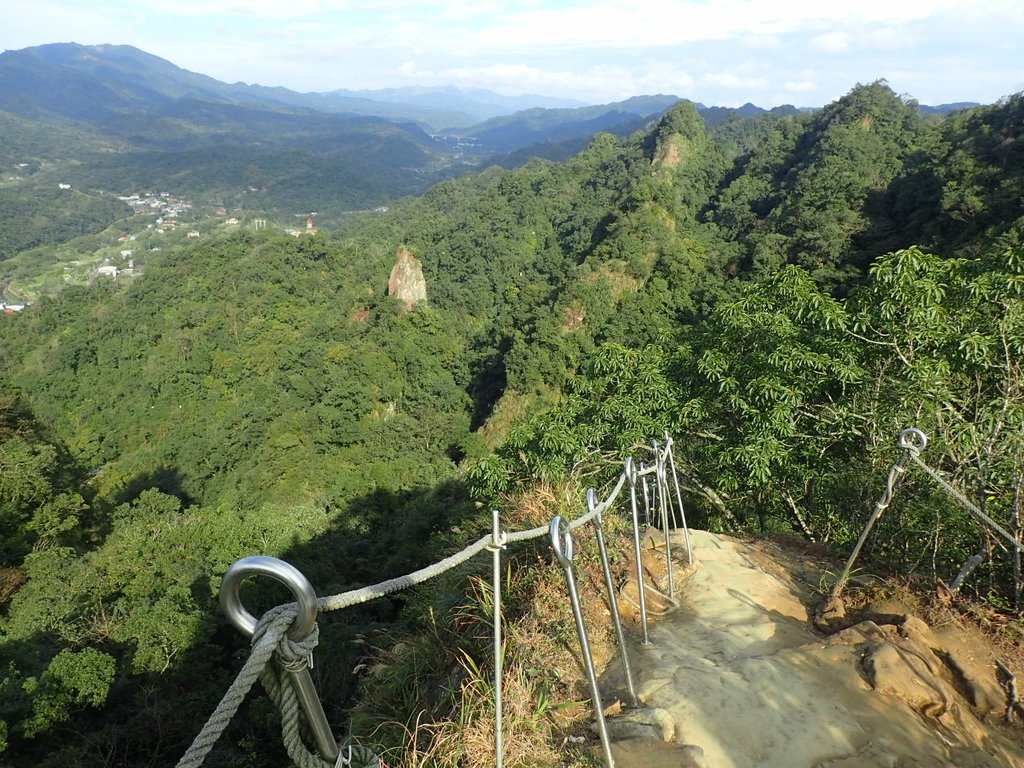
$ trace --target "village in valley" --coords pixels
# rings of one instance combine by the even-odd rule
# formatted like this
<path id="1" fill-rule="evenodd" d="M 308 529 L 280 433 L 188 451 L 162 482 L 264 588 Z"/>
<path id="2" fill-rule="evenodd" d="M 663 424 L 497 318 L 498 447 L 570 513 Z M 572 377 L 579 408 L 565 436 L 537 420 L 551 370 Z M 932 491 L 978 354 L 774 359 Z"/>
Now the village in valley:
<path id="1" fill-rule="evenodd" d="M 254 229 L 264 229 L 275 226 L 261 212 L 251 212 L 245 216 L 240 208 L 229 209 L 222 205 L 200 204 L 183 195 L 165 191 L 145 191 L 116 196 L 127 207 L 126 216 L 98 234 L 81 236 L 51 249 L 36 248 L 32 255 L 35 263 L 0 276 L 0 314 L 12 314 L 20 311 L 40 295 L 53 292 L 66 285 L 87 284 L 106 279 L 129 279 L 141 275 L 147 258 L 168 248 L 214 234 L 245 226 Z M 314 224 L 317 211 L 294 214 L 299 226 L 282 226 L 281 230 L 294 237 L 312 236 L 318 231 Z M 57 186 L 62 193 L 73 193 L 72 184 L 61 181 Z"/>

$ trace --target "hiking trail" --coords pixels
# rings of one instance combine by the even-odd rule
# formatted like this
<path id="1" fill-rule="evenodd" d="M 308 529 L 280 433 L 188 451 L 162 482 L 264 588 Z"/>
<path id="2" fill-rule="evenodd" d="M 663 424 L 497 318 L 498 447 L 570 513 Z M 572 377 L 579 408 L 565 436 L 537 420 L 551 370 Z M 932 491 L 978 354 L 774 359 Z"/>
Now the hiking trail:
<path id="1" fill-rule="evenodd" d="M 1019 718 L 1007 723 L 1008 695 L 997 674 L 996 651 L 979 630 L 954 621 L 933 628 L 898 604 L 869 606 L 827 634 L 813 628 L 813 607 L 826 562 L 770 542 L 750 542 L 702 531 L 692 531 L 694 564 L 687 568 L 681 533 L 672 549 L 676 563 L 678 610 L 650 622 L 650 646 L 631 641 L 629 649 L 640 709 L 607 708 L 617 768 L 885 768 L 957 766 L 964 768 L 1024 766 L 1024 729 Z M 643 560 L 649 575 L 658 583 L 664 569 L 664 555 L 653 548 L 651 536 Z M 624 688 L 620 666 L 610 663 L 602 685 L 605 690 Z"/>

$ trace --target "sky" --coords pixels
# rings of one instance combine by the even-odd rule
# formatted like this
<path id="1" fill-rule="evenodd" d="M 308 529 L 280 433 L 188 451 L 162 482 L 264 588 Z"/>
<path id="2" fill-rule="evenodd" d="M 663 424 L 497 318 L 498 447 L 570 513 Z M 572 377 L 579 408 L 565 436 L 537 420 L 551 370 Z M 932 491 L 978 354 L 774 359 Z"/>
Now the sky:
<path id="1" fill-rule="evenodd" d="M 603 104 L 642 94 L 670 94 L 713 106 L 776 105 L 820 106 L 842 96 L 857 84 L 885 79 L 894 91 L 930 105 L 967 101 L 987 104 L 1024 89 L 1024 0 L 665 0 L 577 2 L 570 0 L 89 0 L 22 0 L 0 23 L 0 49 L 12 50 L 53 42 L 130 44 L 186 69 L 226 81 L 286 87 L 298 91 L 451 85 L 488 89 L 508 95 L 535 94 Z"/>

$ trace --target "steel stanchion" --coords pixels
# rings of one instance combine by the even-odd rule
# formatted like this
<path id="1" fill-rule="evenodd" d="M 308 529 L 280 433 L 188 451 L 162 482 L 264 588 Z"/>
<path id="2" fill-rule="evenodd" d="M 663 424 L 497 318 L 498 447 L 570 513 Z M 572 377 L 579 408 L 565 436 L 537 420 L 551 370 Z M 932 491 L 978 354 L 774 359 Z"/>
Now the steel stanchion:
<path id="1" fill-rule="evenodd" d="M 605 541 L 603 533 L 603 515 L 599 509 L 595 515 L 593 522 L 598 544 L 604 574 L 606 587 L 609 597 L 609 604 L 617 639 L 621 654 L 631 706 L 638 707 L 638 700 L 636 694 L 623 630 L 618 610 L 618 602 Z M 593 511 L 598 508 L 595 489 L 591 488 L 587 490 L 587 501 L 589 510 Z"/>
<path id="2" fill-rule="evenodd" d="M 634 552 L 636 560 L 636 575 L 638 594 L 638 600 L 642 627 L 643 645 L 650 645 L 648 630 L 647 615 L 640 536 L 636 487 L 637 483 L 637 474 L 632 457 L 626 457 L 625 462 L 625 471 L 630 487 L 630 495 L 634 545 Z"/>
<path id="3" fill-rule="evenodd" d="M 567 522 L 560 516 L 555 516 L 550 523 L 549 530 L 552 548 L 565 574 L 577 630 L 580 641 L 584 665 L 590 687 L 596 721 L 604 753 L 608 768 L 614 768 L 614 762 L 598 684 L 592 659 L 572 564 L 573 554 L 573 538 Z"/>

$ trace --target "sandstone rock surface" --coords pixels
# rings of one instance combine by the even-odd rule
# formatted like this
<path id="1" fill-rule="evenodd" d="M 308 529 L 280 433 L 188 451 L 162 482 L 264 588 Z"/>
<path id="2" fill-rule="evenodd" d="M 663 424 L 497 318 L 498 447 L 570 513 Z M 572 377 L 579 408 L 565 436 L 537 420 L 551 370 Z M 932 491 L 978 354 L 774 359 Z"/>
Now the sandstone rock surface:
<path id="1" fill-rule="evenodd" d="M 664 768 L 705 763 L 716 768 L 867 768 L 878 766 L 930 768 L 1024 766 L 1024 726 L 1009 726 L 987 712 L 998 713 L 1000 693 L 990 653 L 979 646 L 975 637 L 952 637 L 946 627 L 936 630 L 914 616 L 890 610 L 875 613 L 829 636 L 813 630 L 816 579 L 799 555 L 787 560 L 753 542 L 692 530 L 694 565 L 687 569 L 682 539 L 672 546 L 681 580 L 675 585 L 680 608 L 650 623 L 650 646 L 642 646 L 634 625 L 628 649 L 642 711 L 623 709 L 624 727 L 609 729 L 625 738 L 615 751 L 618 768 Z M 622 690 L 622 666 L 611 662 L 605 671 L 604 688 Z M 658 571 L 645 561 L 665 555 L 650 549 L 643 555 L 647 572 Z"/>
<path id="2" fill-rule="evenodd" d="M 401 248 L 398 252 L 396 262 L 391 271 L 388 282 L 388 294 L 397 298 L 403 302 L 407 310 L 411 310 L 417 303 L 427 300 L 426 284 L 421 263 L 407 248 Z"/>

